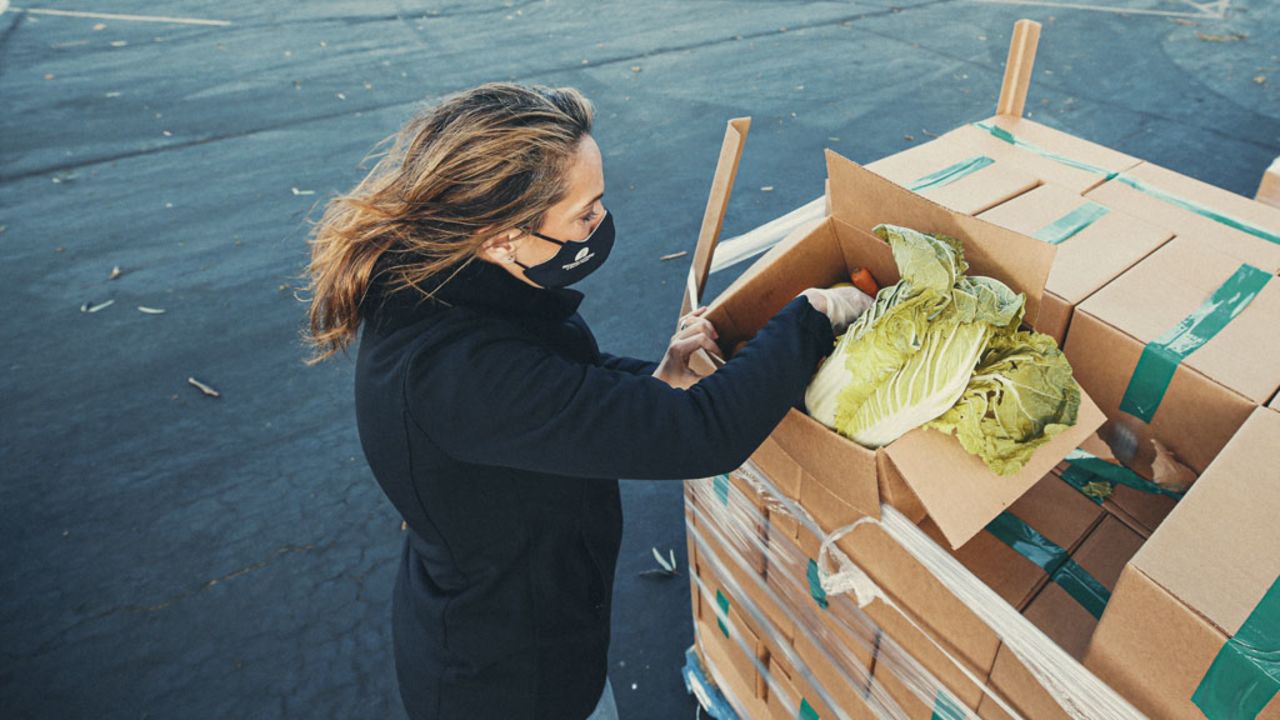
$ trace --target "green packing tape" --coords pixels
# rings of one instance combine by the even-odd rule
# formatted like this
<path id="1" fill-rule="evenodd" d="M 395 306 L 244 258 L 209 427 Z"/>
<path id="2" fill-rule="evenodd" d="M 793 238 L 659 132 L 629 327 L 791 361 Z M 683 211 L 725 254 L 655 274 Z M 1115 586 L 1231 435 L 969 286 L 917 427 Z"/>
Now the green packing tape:
<path id="1" fill-rule="evenodd" d="M 955 701 L 953 701 L 944 691 L 939 690 L 935 698 L 930 720 L 964 720 L 966 714 Z"/>
<path id="2" fill-rule="evenodd" d="M 909 189 L 914 192 L 918 192 L 927 189 L 944 186 L 986 167 L 995 162 L 992 158 L 985 156 L 974 156 L 938 171 L 924 176 L 913 182 Z"/>
<path id="3" fill-rule="evenodd" d="M 716 601 L 722 612 L 717 614 L 717 623 L 720 629 L 726 638 L 730 638 L 730 632 L 724 620 L 728 615 L 730 603 L 726 596 L 724 596 L 721 590 L 717 589 L 716 594 Z"/>
<path id="4" fill-rule="evenodd" d="M 1075 449 L 1065 457 L 1069 466 L 1061 475 L 1062 479 L 1098 504 L 1109 497 L 1116 485 L 1122 485 L 1148 493 L 1167 496 L 1179 500 L 1185 493 L 1165 488 L 1139 475 L 1125 466 L 1099 458 L 1081 449 Z"/>
<path id="5" fill-rule="evenodd" d="M 1103 176 L 1107 181 L 1114 178 L 1119 174 L 1114 171 L 1070 158 L 1053 152 L 1015 136 L 1007 130 L 987 122 L 976 122 L 974 126 L 986 131 L 996 138 L 1015 146 L 1042 156 L 1068 166 Z"/>
<path id="6" fill-rule="evenodd" d="M 1277 578 L 1234 636 L 1224 644 L 1192 696 L 1192 700 L 1209 720 L 1223 720 L 1229 718 L 1255 718 L 1280 690 L 1280 578 Z"/>
<path id="7" fill-rule="evenodd" d="M 1033 237 L 1049 244 L 1057 245 L 1071 238 L 1108 213 L 1108 209 L 1100 204 L 1090 201 L 1050 224 L 1036 231 Z"/>
<path id="8" fill-rule="evenodd" d="M 722 504 L 729 505 L 729 494 L 730 490 L 729 477 L 727 474 L 716 475 L 713 481 L 713 487 Z"/>
<path id="9" fill-rule="evenodd" d="M 797 715 L 797 720 L 820 720 L 820 716 L 812 706 L 808 702 L 806 698 L 801 698 L 799 709 Z"/>
<path id="10" fill-rule="evenodd" d="M 1116 178 L 1117 180 L 1159 200 L 1202 216 L 1219 223 L 1270 242 L 1280 244 L 1280 235 L 1219 213 L 1200 204 L 1172 194 L 1148 184 L 1141 180 L 1122 174 Z"/>
<path id="11" fill-rule="evenodd" d="M 818 605 L 825 610 L 828 606 L 828 603 L 825 592 L 821 585 L 818 567 L 815 561 L 811 559 L 808 561 L 807 572 L 810 594 Z"/>
<path id="12" fill-rule="evenodd" d="M 1093 615 L 1100 618 L 1102 611 L 1109 600 L 1110 592 L 1081 566 L 1071 560 L 1067 551 L 1047 538 L 1011 512 L 1004 511 L 987 525 L 986 530 L 1017 552 L 1044 570 L 1049 577 Z"/>
<path id="13" fill-rule="evenodd" d="M 1200 307 L 1163 335 L 1147 344 L 1140 357 L 1120 404 L 1120 409 L 1150 424 L 1160 404 L 1177 367 L 1183 360 L 1210 340 L 1247 307 L 1271 278 L 1271 274 L 1247 264 L 1242 264 Z"/>
<path id="14" fill-rule="evenodd" d="M 1068 559 L 1053 573 L 1052 580 L 1062 588 L 1093 616 L 1097 619 L 1101 619 L 1104 610 L 1110 598 L 1110 591 L 1075 561 Z"/>
<path id="15" fill-rule="evenodd" d="M 987 525 L 986 530 L 991 533 L 1007 545 L 1051 575 L 1068 559 L 1068 552 L 1044 536 L 1020 518 L 1008 511 L 1004 511 Z"/>

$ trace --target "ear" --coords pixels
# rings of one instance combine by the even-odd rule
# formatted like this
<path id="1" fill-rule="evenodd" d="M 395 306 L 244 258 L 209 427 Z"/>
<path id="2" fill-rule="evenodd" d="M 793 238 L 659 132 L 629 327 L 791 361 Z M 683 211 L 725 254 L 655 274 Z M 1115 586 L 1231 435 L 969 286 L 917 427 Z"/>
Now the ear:
<path id="1" fill-rule="evenodd" d="M 510 258 L 523 241 L 523 233 L 517 229 L 513 229 L 506 232 L 491 236 L 481 244 L 479 253 L 482 258 L 495 264 L 504 265 L 510 263 Z M 477 233 L 483 235 L 487 228 Z"/>

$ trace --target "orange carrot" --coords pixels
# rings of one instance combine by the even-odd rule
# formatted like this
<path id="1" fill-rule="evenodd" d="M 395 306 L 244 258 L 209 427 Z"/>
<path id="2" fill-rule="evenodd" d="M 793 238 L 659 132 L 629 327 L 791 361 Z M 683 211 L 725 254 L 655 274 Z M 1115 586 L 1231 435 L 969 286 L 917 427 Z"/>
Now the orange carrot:
<path id="1" fill-rule="evenodd" d="M 878 293 L 879 287 L 874 278 L 866 268 L 858 267 L 851 272 L 851 280 L 854 286 L 866 294 L 873 297 Z"/>

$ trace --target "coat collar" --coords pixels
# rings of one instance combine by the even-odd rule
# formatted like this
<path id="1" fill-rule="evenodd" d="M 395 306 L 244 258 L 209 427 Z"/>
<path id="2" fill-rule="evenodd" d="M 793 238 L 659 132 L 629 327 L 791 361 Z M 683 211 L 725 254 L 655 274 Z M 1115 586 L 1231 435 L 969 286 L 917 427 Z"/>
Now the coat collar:
<path id="1" fill-rule="evenodd" d="M 520 318 L 540 318 L 562 321 L 575 314 L 584 296 L 580 291 L 566 288 L 537 288 L 521 281 L 496 265 L 477 259 L 447 268 L 435 277 L 424 282 L 423 288 L 435 291 L 429 300 L 421 292 L 411 288 L 388 294 L 388 270 L 391 266 L 389 259 L 395 253 L 385 253 L 377 263 L 367 296 L 362 304 L 362 311 L 368 317 L 403 322 L 421 319 L 448 307 L 461 306 L 476 308 L 497 314 Z"/>

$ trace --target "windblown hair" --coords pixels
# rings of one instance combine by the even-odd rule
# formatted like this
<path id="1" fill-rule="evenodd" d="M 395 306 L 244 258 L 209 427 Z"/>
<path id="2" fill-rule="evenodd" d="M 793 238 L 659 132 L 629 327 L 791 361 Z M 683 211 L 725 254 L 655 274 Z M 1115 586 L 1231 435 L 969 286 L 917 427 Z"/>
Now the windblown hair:
<path id="1" fill-rule="evenodd" d="M 417 292 L 424 298 L 476 258 L 483 240 L 516 228 L 539 228 L 550 208 L 563 200 L 568 191 L 566 175 L 581 140 L 591 132 L 594 110 L 590 102 L 575 89 L 500 83 L 489 83 L 445 97 L 439 104 L 421 111 L 390 139 L 391 147 L 353 191 L 330 200 L 308 239 L 312 254 L 305 273 L 310 300 L 308 329 L 303 331 L 303 340 L 315 351 L 305 364 L 314 365 L 348 347 L 356 336 L 361 319 L 360 305 L 370 287 L 375 264 L 384 253 L 403 253 L 407 260 L 389 265 L 387 292 Z M 427 291 L 422 285 L 452 266 L 454 271 Z"/>

